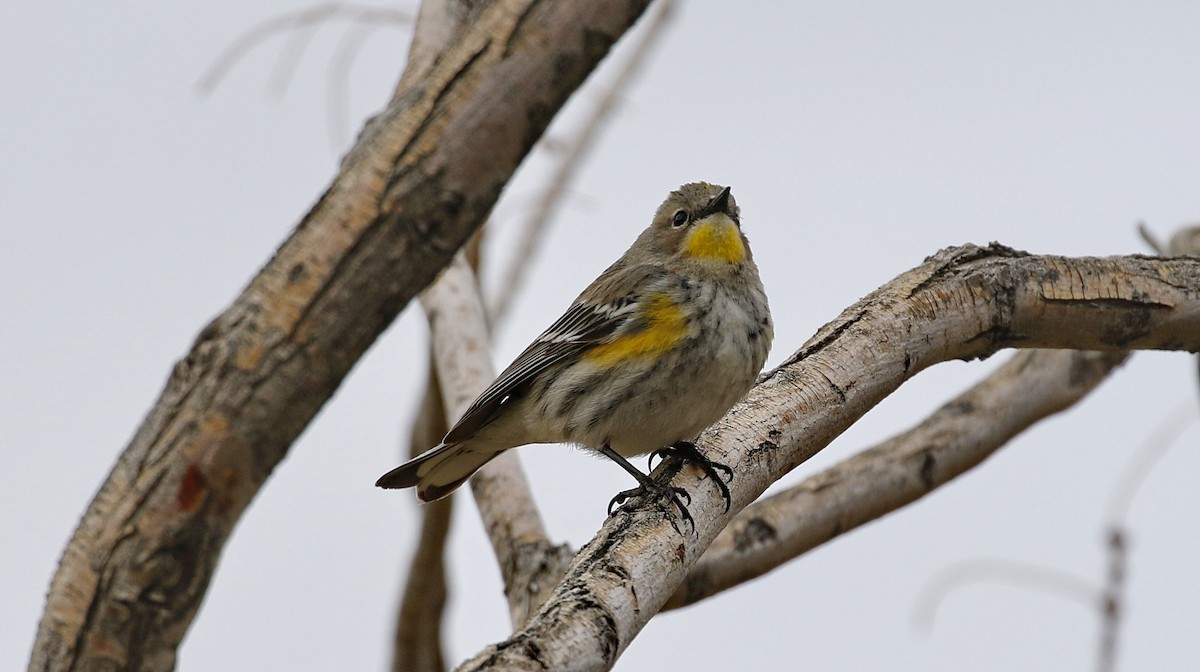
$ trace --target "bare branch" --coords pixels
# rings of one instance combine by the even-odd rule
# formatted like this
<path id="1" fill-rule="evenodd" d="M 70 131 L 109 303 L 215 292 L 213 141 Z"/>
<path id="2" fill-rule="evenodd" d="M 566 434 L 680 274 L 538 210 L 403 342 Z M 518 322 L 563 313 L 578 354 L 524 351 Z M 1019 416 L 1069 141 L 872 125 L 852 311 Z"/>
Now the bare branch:
<path id="1" fill-rule="evenodd" d="M 1125 519 L 1134 498 L 1152 469 L 1183 432 L 1187 430 L 1196 420 L 1195 401 L 1180 403 L 1164 420 L 1163 419 L 1135 452 L 1110 494 L 1106 508 L 1105 518 L 1109 527 L 1120 532 L 1125 529 Z M 1200 226 L 1183 227 L 1172 236 L 1170 243 L 1160 254 L 1200 256 Z M 1150 236 L 1149 231 L 1143 231 L 1143 236 Z"/>
<path id="2" fill-rule="evenodd" d="M 356 361 L 418 291 L 428 284 L 484 219 L 507 180 L 561 105 L 642 11 L 646 3 L 605 0 L 582 4 L 560 0 L 495 0 L 477 3 L 478 16 L 421 76 L 407 77 L 393 104 L 367 124 L 329 188 L 237 300 L 201 333 L 188 356 L 176 366 L 166 387 L 87 510 L 65 552 L 52 582 L 30 661 L 31 670 L 62 670 L 80 666 L 169 671 L 175 664 L 175 651 L 197 610 L 229 533 L 258 489 Z"/>
<path id="3" fill-rule="evenodd" d="M 441 640 L 441 626 L 445 615 L 446 583 L 445 548 L 452 523 L 453 496 L 420 508 L 421 528 L 416 550 L 406 572 L 397 618 L 393 646 L 392 669 L 396 672 L 442 672 L 446 669 Z M 413 424 L 407 456 L 413 457 L 439 442 L 449 427 L 433 350 L 431 345 L 425 390 Z M 422 35 L 435 34 L 445 38 L 437 43 L 426 38 L 424 44 L 444 51 L 450 47 L 449 38 L 461 30 L 463 25 L 453 22 L 453 12 L 443 11 L 457 0 L 428 0 L 423 3 L 415 30 L 414 45 Z M 480 243 L 486 229 L 481 227 L 462 249 L 472 268 L 478 268 Z M 414 48 L 410 47 L 410 64 L 405 77 L 412 80 L 426 72 L 428 61 L 415 74 L 411 57 Z"/>
<path id="4" fill-rule="evenodd" d="M 663 610 L 685 606 L 762 575 L 813 548 L 921 498 L 934 489 L 977 466 L 1012 438 L 1037 422 L 1076 403 L 1126 359 L 1126 354 L 1053 350 L 1020 351 L 987 378 L 955 398 L 912 429 L 864 451 L 784 491 L 750 505 L 723 530 L 693 568 Z"/>
<path id="5" fill-rule="evenodd" d="M 561 576 L 572 554 L 567 546 L 553 546 L 542 528 L 540 518 L 523 526 L 539 528 L 536 534 L 515 534 L 523 527 L 505 519 L 511 515 L 537 515 L 532 508 L 532 499 L 521 472 L 505 477 L 492 466 L 473 483 L 474 488 L 504 574 L 514 626 L 524 622 Z M 604 119 L 611 114 L 620 91 L 626 86 L 666 24 L 673 6 L 673 0 L 664 0 L 628 57 L 617 78 L 598 103 L 576 137 L 540 203 L 538 214 L 525 229 L 527 235 L 541 236 L 569 179 L 598 134 Z M 418 28 L 419 51 L 431 51 L 438 37 L 452 34 L 454 26 L 434 26 L 459 21 L 467 14 L 468 7 L 448 7 L 441 3 L 425 3 Z M 499 301 L 487 317 L 498 319 L 508 307 L 518 288 L 518 282 L 512 280 L 512 269 L 524 270 L 535 250 L 523 248 L 513 259 L 508 282 L 498 295 Z M 519 505 L 515 514 L 496 493 L 509 491 L 509 480 L 517 484 Z M 473 398 L 491 379 L 466 381 L 465 398 Z M 455 282 L 454 277 L 459 271 L 452 267 L 433 287 Z M 465 322 L 478 330 L 486 331 L 482 318 L 472 315 Z M 458 356 L 446 356 L 441 366 L 452 366 L 463 361 L 461 352 Z M 436 292 L 432 287 L 423 299 L 428 305 Z M 523 555 L 512 552 L 518 539 L 522 544 Z M 461 328 L 465 321 L 447 320 L 454 328 Z M 519 463 L 506 457 L 499 465 Z M 499 479 L 500 487 L 482 485 Z M 500 523 L 488 523 L 488 518 L 498 518 Z"/>
<path id="6" fill-rule="evenodd" d="M 1120 620 L 1123 609 L 1127 558 L 1124 523 L 1130 503 L 1152 467 L 1179 435 L 1193 420 L 1194 413 L 1191 402 L 1175 410 L 1166 422 L 1160 424 L 1158 428 L 1136 453 L 1111 494 L 1107 508 L 1106 554 L 1108 558 L 1108 571 L 1099 599 L 1094 600 L 1101 622 L 1097 661 L 1097 668 L 1103 672 L 1115 669 Z M 1169 246 L 1162 245 L 1143 223 L 1139 223 L 1139 230 L 1145 240 L 1160 254 L 1193 255 L 1200 247 L 1200 238 L 1196 227 L 1184 228 L 1173 236 Z"/>
<path id="7" fill-rule="evenodd" d="M 446 498 L 422 507 L 420 533 L 417 546 L 408 568 L 394 634 L 392 669 L 396 672 L 441 672 L 446 669 L 441 642 L 441 626 L 447 594 L 447 585 L 443 554 L 452 518 L 453 498 Z M 448 430 L 440 386 L 433 366 L 431 353 L 427 383 L 410 438 L 410 454 L 414 455 L 437 443 Z"/>
<path id="8" fill-rule="evenodd" d="M 1051 593 L 1070 600 L 1088 609 L 1096 607 L 1101 601 L 1100 592 L 1092 583 L 1071 574 L 1050 569 L 1037 565 L 997 559 L 980 559 L 961 562 L 944 570 L 921 591 L 913 617 L 915 623 L 925 628 L 931 628 L 938 608 L 949 594 L 964 585 L 986 580 L 1021 586 L 1040 592 Z"/>
<path id="9" fill-rule="evenodd" d="M 316 6 L 299 14 L 287 31 L 282 49 L 269 78 L 267 90 L 278 99 L 283 97 L 293 76 L 298 68 L 299 60 L 310 43 L 320 23 L 325 21 L 341 9 L 338 4 Z"/>
<path id="10" fill-rule="evenodd" d="M 553 587 L 570 557 L 569 550 L 551 544 L 516 452 L 509 451 L 492 460 L 469 481 L 503 575 L 514 627 L 521 625 Z M 420 297 L 429 318 L 438 376 L 442 384 L 443 401 L 451 418 L 457 419 L 495 377 L 489 354 L 486 319 L 474 275 L 463 255 L 459 256 Z M 547 563 L 549 558 L 558 558 L 556 563 Z"/>
<path id="11" fill-rule="evenodd" d="M 330 59 L 327 77 L 329 94 L 326 98 L 327 104 L 327 129 L 331 146 L 339 151 L 345 142 L 343 134 L 349 129 L 349 82 L 351 69 L 361 49 L 372 32 L 385 25 L 400 26 L 411 24 L 413 18 L 410 14 L 389 9 L 369 7 L 358 10 L 354 15 L 354 21 L 341 36 Z"/>
<path id="12" fill-rule="evenodd" d="M 1105 518 L 1109 526 L 1123 530 L 1130 506 L 1145 480 L 1158 462 L 1175 443 L 1197 420 L 1197 412 L 1194 400 L 1189 399 L 1179 403 L 1156 427 L 1133 454 L 1110 493 L 1106 507 Z"/>
<path id="13" fill-rule="evenodd" d="M 689 490 L 696 533 L 680 536 L 660 510 L 620 510 L 577 557 L 551 598 L 524 628 L 505 641 L 489 647 L 459 669 L 535 669 L 606 670 L 676 590 L 691 566 L 732 516 L 758 497 L 770 484 L 813 455 L 916 372 L 941 360 L 985 357 L 1004 347 L 1121 351 L 1133 349 L 1200 349 L 1200 259 L 1124 257 L 1078 259 L 1028 255 L 994 244 L 986 248 L 967 246 L 943 250 L 846 310 L 762 381 L 726 417 L 703 434 L 699 445 L 715 460 L 736 466 L 730 514 L 717 490 L 695 468 L 686 468 L 671 483 Z"/>
<path id="14" fill-rule="evenodd" d="M 438 377 L 442 384 L 443 402 L 450 418 L 456 420 L 496 376 L 491 361 L 486 319 L 474 275 L 464 257 L 459 254 L 433 284 L 421 294 L 421 302 L 428 316 Z M 546 538 L 545 528 L 532 497 L 516 453 L 511 452 L 492 461 L 484 477 L 471 482 L 485 520 L 485 526 L 502 567 L 512 558 L 512 537 Z"/>
<path id="15" fill-rule="evenodd" d="M 214 61 L 197 83 L 197 88 L 202 96 L 211 94 L 232 68 L 251 50 L 272 36 L 292 30 L 324 19 L 337 9 L 337 4 L 324 4 L 278 15 L 265 20 L 244 33 L 227 47 Z"/>
<path id="16" fill-rule="evenodd" d="M 197 88 L 202 96 L 211 94 L 233 67 L 253 49 L 275 35 L 290 32 L 289 38 L 272 73 L 270 89 L 277 95 L 281 95 L 286 89 L 288 81 L 296 69 L 296 64 L 319 24 L 341 14 L 348 14 L 352 21 L 411 23 L 413 17 L 407 12 L 377 7 L 361 6 L 339 3 L 325 3 L 292 12 L 283 13 L 265 20 L 248 30 L 230 44 L 214 61 L 197 83 Z"/>
<path id="17" fill-rule="evenodd" d="M 1108 559 L 1108 570 L 1102 597 L 1101 611 L 1102 615 L 1100 641 L 1097 663 L 1097 667 L 1100 672 L 1113 672 L 1116 668 L 1116 655 L 1121 617 L 1123 611 L 1127 560 L 1127 546 L 1124 532 L 1117 528 L 1109 528 L 1106 547 Z"/>
<path id="18" fill-rule="evenodd" d="M 1156 254 L 1167 255 L 1167 247 L 1160 242 L 1144 221 L 1138 221 L 1138 231 L 1143 240 Z"/>

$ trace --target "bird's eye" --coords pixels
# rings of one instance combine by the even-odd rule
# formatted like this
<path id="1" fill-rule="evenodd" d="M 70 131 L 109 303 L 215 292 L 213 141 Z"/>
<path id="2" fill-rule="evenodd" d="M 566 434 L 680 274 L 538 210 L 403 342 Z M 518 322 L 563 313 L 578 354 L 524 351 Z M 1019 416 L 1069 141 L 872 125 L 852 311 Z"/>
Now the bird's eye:
<path id="1" fill-rule="evenodd" d="M 676 228 L 682 227 L 687 223 L 689 218 L 687 212 L 683 210 L 679 210 L 674 215 L 672 221 L 672 226 Z"/>

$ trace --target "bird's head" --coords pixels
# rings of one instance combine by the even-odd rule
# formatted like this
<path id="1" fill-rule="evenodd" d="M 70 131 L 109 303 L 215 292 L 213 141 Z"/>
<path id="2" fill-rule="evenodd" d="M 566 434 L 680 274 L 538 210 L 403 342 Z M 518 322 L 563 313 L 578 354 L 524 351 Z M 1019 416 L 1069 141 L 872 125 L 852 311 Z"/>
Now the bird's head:
<path id="1" fill-rule="evenodd" d="M 649 232 L 653 240 L 653 246 L 658 252 L 678 259 L 723 265 L 740 265 L 749 258 L 749 247 L 740 227 L 739 210 L 729 188 L 701 182 L 687 184 L 672 192 L 658 209 Z"/>

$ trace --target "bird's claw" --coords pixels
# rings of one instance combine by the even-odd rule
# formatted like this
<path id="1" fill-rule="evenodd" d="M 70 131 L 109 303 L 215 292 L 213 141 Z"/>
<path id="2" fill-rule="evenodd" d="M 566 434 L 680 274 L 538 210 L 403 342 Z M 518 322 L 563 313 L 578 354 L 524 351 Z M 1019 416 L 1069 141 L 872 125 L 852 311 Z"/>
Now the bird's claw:
<path id="1" fill-rule="evenodd" d="M 681 516 L 690 526 L 694 531 L 695 523 L 687 507 L 691 502 L 691 496 L 683 487 L 667 486 L 649 481 L 653 485 L 643 484 L 631 489 L 619 492 L 610 501 L 608 507 L 608 515 L 613 515 L 614 510 L 622 505 L 630 498 L 652 496 L 660 500 L 667 499 L 677 508 Z M 673 518 L 671 525 L 675 526 Z"/>
<path id="2" fill-rule="evenodd" d="M 651 466 L 655 455 L 662 459 L 673 457 L 699 466 L 705 473 L 717 486 L 725 503 L 725 513 L 731 508 L 731 493 L 726 483 L 732 483 L 733 477 L 733 470 L 727 465 L 711 460 L 697 449 L 694 443 L 686 441 L 681 441 L 669 446 L 663 447 L 650 453 L 649 460 Z"/>

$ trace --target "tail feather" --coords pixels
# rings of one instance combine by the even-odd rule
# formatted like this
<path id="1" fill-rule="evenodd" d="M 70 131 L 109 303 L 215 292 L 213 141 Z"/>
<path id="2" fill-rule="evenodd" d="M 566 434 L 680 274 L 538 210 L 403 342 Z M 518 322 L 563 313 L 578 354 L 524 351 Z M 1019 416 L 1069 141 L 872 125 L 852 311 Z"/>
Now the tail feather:
<path id="1" fill-rule="evenodd" d="M 443 498 L 455 490 L 480 468 L 500 452 L 481 450 L 462 443 L 439 444 L 439 445 L 386 473 L 377 480 L 376 486 L 387 489 L 416 487 L 419 500 L 427 502 Z"/>

